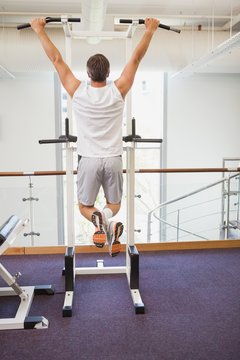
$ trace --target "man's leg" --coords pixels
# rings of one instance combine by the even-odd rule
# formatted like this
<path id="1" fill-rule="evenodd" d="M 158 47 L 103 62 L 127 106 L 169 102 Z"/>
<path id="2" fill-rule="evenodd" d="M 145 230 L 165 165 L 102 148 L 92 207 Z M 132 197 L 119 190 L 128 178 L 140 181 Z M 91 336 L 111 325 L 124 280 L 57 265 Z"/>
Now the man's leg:
<path id="1" fill-rule="evenodd" d="M 114 257 L 114 256 L 118 255 L 121 249 L 120 236 L 122 235 L 123 231 L 123 225 L 121 222 L 111 221 L 110 218 L 117 214 L 120 209 L 121 205 L 121 203 L 116 203 L 116 204 L 108 202 L 107 203 L 103 210 L 103 214 L 104 214 L 107 231 L 107 235 L 109 248 L 109 252 L 110 256 Z"/>
<path id="2" fill-rule="evenodd" d="M 95 231 L 93 235 L 93 242 L 97 247 L 102 248 L 105 244 L 107 240 L 107 236 L 105 227 L 103 221 L 103 214 L 98 209 L 93 206 L 87 206 L 80 203 L 79 204 L 79 209 L 81 213 L 85 218 L 93 223 L 95 227 Z"/>
<path id="3" fill-rule="evenodd" d="M 123 188 L 122 163 L 122 156 L 115 156 L 117 157 L 106 158 L 104 162 L 104 176 L 102 184 L 107 202 L 105 207 L 103 211 L 106 216 L 107 220 L 116 215 L 120 209 L 121 205 L 122 194 Z M 110 256 L 116 256 L 120 252 L 121 246 L 120 241 L 120 237 L 123 231 L 123 224 L 120 222 L 112 221 L 108 221 L 108 227 L 107 227 L 109 250 Z"/>
<path id="4" fill-rule="evenodd" d="M 95 211 L 99 211 L 98 209 L 93 206 L 87 206 L 80 203 L 78 204 L 81 215 L 85 217 L 88 220 L 92 222 L 92 216 Z"/>
<path id="5" fill-rule="evenodd" d="M 98 247 L 102 247 L 105 245 L 107 238 L 106 231 L 103 225 L 103 216 L 101 212 L 94 206 L 101 184 L 102 160 L 101 158 L 90 158 L 82 157 L 80 161 L 78 166 L 77 185 L 77 190 L 79 206 L 80 213 L 89 221 L 91 221 L 95 227 L 95 231 L 93 235 L 93 240 L 94 244 Z"/>
<path id="6" fill-rule="evenodd" d="M 103 219 L 105 225 L 108 230 L 109 223 L 109 219 L 116 215 L 120 209 L 121 203 L 115 204 L 114 204 L 107 202 L 105 206 L 102 211 L 104 216 Z"/>
<path id="7" fill-rule="evenodd" d="M 107 202 L 103 210 L 103 212 L 104 212 L 106 208 L 106 213 L 108 212 L 108 208 L 110 210 L 112 214 L 111 215 L 111 216 L 107 216 L 107 218 L 113 217 L 114 216 L 119 212 L 121 205 L 121 203 L 114 204 Z M 109 214 L 110 215 L 110 211 Z"/>

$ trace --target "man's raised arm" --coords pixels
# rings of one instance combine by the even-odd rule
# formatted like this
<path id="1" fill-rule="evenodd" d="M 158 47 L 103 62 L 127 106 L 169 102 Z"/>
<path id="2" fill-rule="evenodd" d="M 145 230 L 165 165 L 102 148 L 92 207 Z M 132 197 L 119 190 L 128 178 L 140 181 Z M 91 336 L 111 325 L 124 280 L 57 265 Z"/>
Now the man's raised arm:
<path id="1" fill-rule="evenodd" d="M 59 51 L 52 42 L 49 38 L 44 28 L 46 24 L 45 20 L 41 18 L 35 18 L 30 23 L 32 28 L 36 33 L 46 54 L 53 64 L 58 73 L 62 84 L 70 96 L 72 97 L 77 88 L 80 84 L 80 81 L 74 76 L 72 72 L 68 66 L 64 61 Z"/>
<path id="2" fill-rule="evenodd" d="M 154 33 L 157 29 L 159 24 L 159 20 L 151 18 L 147 18 L 145 21 L 145 32 L 142 38 L 136 47 L 129 61 L 125 67 L 119 79 L 116 80 L 115 83 L 124 98 L 130 89 L 133 83 L 137 69 L 148 48 Z"/>

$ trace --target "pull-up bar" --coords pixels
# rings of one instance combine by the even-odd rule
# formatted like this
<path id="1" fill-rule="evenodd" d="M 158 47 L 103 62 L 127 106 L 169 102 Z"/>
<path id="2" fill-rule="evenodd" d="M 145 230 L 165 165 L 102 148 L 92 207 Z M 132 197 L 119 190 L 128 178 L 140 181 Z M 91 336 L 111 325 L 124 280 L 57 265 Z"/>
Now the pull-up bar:
<path id="1" fill-rule="evenodd" d="M 142 19 L 135 20 L 131 19 L 121 19 L 120 18 L 119 23 L 124 24 L 131 24 L 135 22 L 135 21 L 139 24 L 144 24 L 146 20 Z M 182 31 L 171 26 L 160 23 L 159 26 L 159 28 L 172 31 L 179 33 Z M 45 19 L 46 23 L 54 22 L 56 23 L 60 23 L 62 22 L 62 18 L 60 17 L 46 17 Z M 31 24 L 29 23 L 23 23 L 25 24 L 18 25 L 17 28 L 19 30 L 31 27 Z M 70 23 L 77 22 L 81 22 L 81 18 L 72 18 L 70 17 L 66 20 Z"/>
<path id="2" fill-rule="evenodd" d="M 121 19 L 120 18 L 119 23 L 126 24 L 130 24 L 136 21 L 139 24 L 144 24 L 145 22 L 145 20 L 143 19 L 134 20 L 130 19 Z M 175 28 L 168 25 L 167 25 L 160 23 L 159 25 L 159 29 L 160 28 L 167 30 L 173 31 L 179 33 L 182 31 L 180 30 Z"/>

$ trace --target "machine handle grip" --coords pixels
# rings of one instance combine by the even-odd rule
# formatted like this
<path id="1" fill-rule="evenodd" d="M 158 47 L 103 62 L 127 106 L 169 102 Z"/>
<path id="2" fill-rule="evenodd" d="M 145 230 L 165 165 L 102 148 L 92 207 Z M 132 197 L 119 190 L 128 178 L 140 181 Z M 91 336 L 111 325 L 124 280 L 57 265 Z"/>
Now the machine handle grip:
<path id="1" fill-rule="evenodd" d="M 20 30 L 31 27 L 30 23 L 25 23 L 17 26 L 17 30 Z"/>
<path id="2" fill-rule="evenodd" d="M 46 144 L 61 143 L 65 143 L 68 141 L 65 139 L 47 139 L 43 140 L 39 140 L 39 144 Z"/>
<path id="3" fill-rule="evenodd" d="M 169 30 L 179 33 L 182 31 L 180 30 L 175 28 L 168 25 L 167 25 L 160 23 L 159 26 L 159 28 L 162 28 L 166 30 Z M 132 19 L 120 19 L 119 22 L 120 23 L 130 24 L 134 22 L 133 21 Z M 143 19 L 139 19 L 136 21 L 140 24 L 144 24 L 145 22 L 145 20 Z"/>
<path id="4" fill-rule="evenodd" d="M 134 138 L 133 140 L 134 142 L 147 143 L 162 143 L 163 141 L 163 139 L 159 139 L 149 138 L 150 139 L 146 138 Z"/>
<path id="5" fill-rule="evenodd" d="M 39 144 L 45 144 L 62 143 L 67 143 L 72 142 L 76 143 L 77 141 L 77 137 L 72 135 L 69 135 L 67 138 L 65 135 L 61 135 L 58 139 L 49 139 L 39 140 Z"/>
<path id="6" fill-rule="evenodd" d="M 46 17 L 45 19 L 46 23 L 55 22 L 60 22 L 62 21 L 61 17 L 53 18 L 55 17 Z M 25 24 L 18 25 L 17 28 L 19 30 L 31 27 L 30 23 L 23 23 Z M 68 22 L 81 22 L 81 19 L 79 18 L 68 18 Z"/>

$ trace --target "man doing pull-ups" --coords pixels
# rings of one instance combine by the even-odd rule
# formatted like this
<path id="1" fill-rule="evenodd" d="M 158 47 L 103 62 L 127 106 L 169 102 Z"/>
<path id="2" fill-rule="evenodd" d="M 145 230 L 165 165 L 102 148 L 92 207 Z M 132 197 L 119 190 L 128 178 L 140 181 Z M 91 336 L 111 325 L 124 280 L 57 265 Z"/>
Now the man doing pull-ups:
<path id="1" fill-rule="evenodd" d="M 87 62 L 87 73 L 90 79 L 89 83 L 77 79 L 62 57 L 58 50 L 49 38 L 45 30 L 46 21 L 41 18 L 31 20 L 31 27 L 36 33 L 44 50 L 57 71 L 63 86 L 71 97 L 77 128 L 77 135 L 78 139 L 77 146 L 79 158 L 77 177 L 77 191 L 80 213 L 95 225 L 95 229 L 92 240 L 97 247 L 102 247 L 108 242 L 110 256 L 116 256 L 120 251 L 120 237 L 123 231 L 123 226 L 121 222 L 109 221 L 119 211 L 121 204 L 123 184 L 122 169 L 122 121 L 124 105 L 124 100 L 133 83 L 137 69 L 148 48 L 154 33 L 158 27 L 159 23 L 157 19 L 149 18 L 145 19 L 145 31 L 142 37 L 124 68 L 119 78 L 111 82 L 106 82 L 110 72 L 110 65 L 108 60 L 103 54 L 97 54 L 90 57 Z M 95 201 L 101 186 L 102 186 L 106 200 L 106 204 L 102 212 L 95 207 Z"/>

